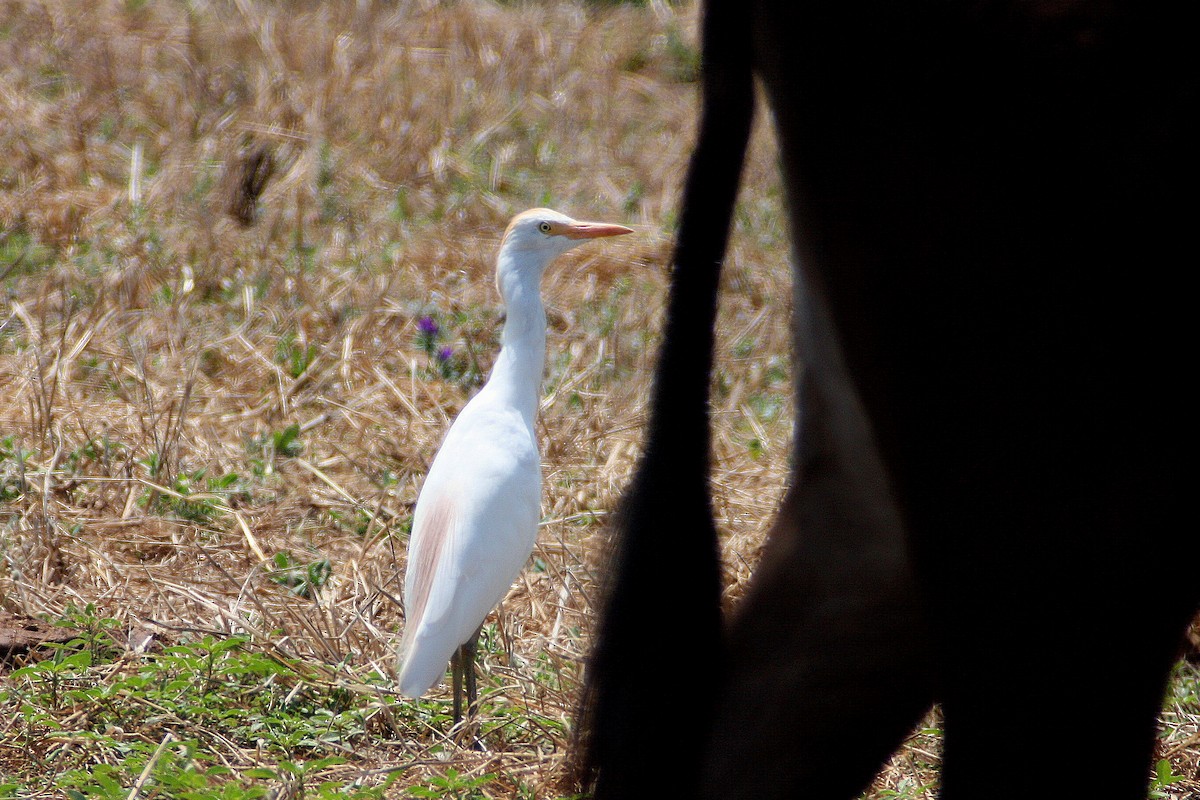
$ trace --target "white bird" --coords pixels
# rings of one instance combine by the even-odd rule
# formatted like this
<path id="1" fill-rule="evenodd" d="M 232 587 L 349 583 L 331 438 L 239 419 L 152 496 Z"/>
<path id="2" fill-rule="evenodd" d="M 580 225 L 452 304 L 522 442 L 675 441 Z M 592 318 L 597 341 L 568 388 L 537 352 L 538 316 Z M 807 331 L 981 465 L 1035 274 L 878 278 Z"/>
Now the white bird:
<path id="1" fill-rule="evenodd" d="M 532 209 L 516 216 L 505 231 L 497 259 L 496 283 L 506 310 L 500 352 L 488 381 L 463 409 L 450 428 L 424 482 L 417 501 L 409 544 L 404 590 L 406 626 L 399 648 L 398 690 L 406 696 L 420 697 L 444 675 L 448 661 L 452 661 L 455 719 L 461 719 L 461 680 L 466 679 L 469 709 L 475 704 L 474 650 L 483 620 L 504 596 L 531 554 L 540 517 L 541 471 L 534 426 L 544 366 L 546 318 L 539 289 L 544 269 L 559 255 L 591 239 L 632 233 L 631 229 L 618 225 L 577 221 L 550 209 Z"/>

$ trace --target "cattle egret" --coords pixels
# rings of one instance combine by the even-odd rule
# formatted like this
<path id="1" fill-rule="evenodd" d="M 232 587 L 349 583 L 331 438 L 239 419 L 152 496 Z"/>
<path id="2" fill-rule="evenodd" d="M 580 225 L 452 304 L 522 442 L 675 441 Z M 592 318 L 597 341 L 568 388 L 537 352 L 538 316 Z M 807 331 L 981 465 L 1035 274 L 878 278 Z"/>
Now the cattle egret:
<path id="1" fill-rule="evenodd" d="M 497 259 L 496 283 L 506 310 L 499 356 L 485 385 L 465 406 L 449 430 L 420 491 L 414 515 L 404 587 L 406 626 L 399 649 L 399 692 L 413 698 L 421 696 L 444 675 L 448 660 L 453 662 L 455 718 L 461 720 L 461 680 L 465 677 L 469 709 L 475 701 L 473 654 L 485 616 L 499 603 L 527 560 L 533 548 L 540 512 L 540 459 L 534 428 L 544 364 L 546 319 L 539 289 L 543 271 L 557 256 L 589 240 L 633 232 L 625 226 L 578 221 L 549 209 L 533 209 L 515 216 L 504 234 Z"/>

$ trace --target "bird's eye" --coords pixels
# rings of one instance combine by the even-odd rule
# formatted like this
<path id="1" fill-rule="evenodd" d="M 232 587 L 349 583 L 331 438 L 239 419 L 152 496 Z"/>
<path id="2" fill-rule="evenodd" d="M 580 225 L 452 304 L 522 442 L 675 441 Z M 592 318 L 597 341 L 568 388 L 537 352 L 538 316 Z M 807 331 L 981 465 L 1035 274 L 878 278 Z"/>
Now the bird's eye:
<path id="1" fill-rule="evenodd" d="M 547 234 L 551 233 L 552 227 L 548 221 L 544 221 L 539 224 L 538 228 L 542 233 Z"/>

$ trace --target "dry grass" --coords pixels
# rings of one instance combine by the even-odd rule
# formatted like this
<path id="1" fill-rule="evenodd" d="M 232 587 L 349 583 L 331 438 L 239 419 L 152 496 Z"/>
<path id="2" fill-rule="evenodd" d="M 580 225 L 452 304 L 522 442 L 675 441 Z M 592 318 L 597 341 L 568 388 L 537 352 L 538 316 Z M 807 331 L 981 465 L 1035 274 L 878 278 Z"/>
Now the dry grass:
<path id="1" fill-rule="evenodd" d="M 551 328 L 542 420 L 545 519 L 535 559 L 495 619 L 484 721 L 519 714 L 548 722 L 544 730 L 500 739 L 482 754 L 448 746 L 439 728 L 392 717 L 383 690 L 363 691 L 377 723 L 344 770 L 405 768 L 397 787 L 421 784 L 450 764 L 465 775 L 500 774 L 490 793 L 523 790 L 544 798 L 571 791 L 562 783 L 565 736 L 587 642 L 600 533 L 636 458 L 658 331 L 669 242 L 695 114 L 694 8 L 413 2 L 114 2 L 0 0 L 0 387 L 0 605 L 14 612 L 55 616 L 85 604 L 169 642 L 187 630 L 250 632 L 257 646 L 304 659 L 336 680 L 392 670 L 406 527 L 422 476 L 445 429 L 495 355 L 500 316 L 490 274 L 498 235 L 511 215 L 535 204 L 636 226 L 637 234 L 564 256 L 544 283 Z M 782 489 L 791 434 L 790 285 L 772 143 L 758 131 L 724 288 L 714 409 L 716 506 L 725 536 L 730 603 L 739 597 Z M 327 559 L 333 574 L 310 600 L 287 591 L 271 570 L 281 552 L 300 565 Z M 881 780 L 879 791 L 928 782 L 938 759 L 920 736 Z M 456 360 L 443 371 L 418 340 L 417 321 L 435 317 Z M 241 751 L 237 767 L 257 764 L 253 751 Z"/>
<path id="2" fill-rule="evenodd" d="M 250 632 L 261 645 L 320 664 L 348 664 L 352 675 L 391 671 L 407 524 L 422 476 L 446 428 L 496 354 L 500 312 L 490 276 L 498 236 L 511 214 L 537 204 L 636 226 L 637 234 L 562 258 L 544 284 L 551 329 L 541 428 L 546 486 L 537 567 L 527 571 L 498 614 L 491 706 L 567 724 L 586 646 L 598 536 L 636 457 L 661 311 L 671 227 L 693 128 L 693 10 L 414 3 L 94 3 L 5 2 L 0 9 L 0 266 L 6 295 L 0 326 L 0 440 L 4 440 L 0 602 L 13 611 L 54 616 L 83 604 L 171 641 L 184 629 Z M 719 510 L 730 533 L 731 598 L 745 578 L 779 493 L 791 431 L 787 323 L 790 300 L 770 142 L 761 136 L 723 313 L 724 346 L 717 400 Z M 460 773 L 497 772 L 546 796 L 557 790 L 566 735 L 557 727 L 531 744 L 451 756 Z M 417 783 L 444 769 L 441 731 L 379 725 L 377 740 L 360 744 L 354 768 L 411 765 L 397 786 Z M 312 600 L 297 597 L 271 578 L 279 552 L 299 564 L 328 559 L 333 575 Z M 417 321 L 434 316 L 457 359 L 445 374 L 418 342 Z M 299 425 L 298 451 L 285 432 Z"/>

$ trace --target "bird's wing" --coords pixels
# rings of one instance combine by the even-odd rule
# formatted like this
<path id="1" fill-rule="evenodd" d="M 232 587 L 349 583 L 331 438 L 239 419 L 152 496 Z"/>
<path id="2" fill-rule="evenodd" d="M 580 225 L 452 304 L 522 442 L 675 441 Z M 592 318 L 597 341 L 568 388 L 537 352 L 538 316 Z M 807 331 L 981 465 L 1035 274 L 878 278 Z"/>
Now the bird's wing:
<path id="1" fill-rule="evenodd" d="M 432 471 L 418 507 L 428 494 L 428 506 L 419 531 L 414 523 L 414 538 L 419 535 L 418 564 L 410 584 L 413 608 L 420 599 L 423 603 L 419 619 L 423 626 L 455 639 L 454 645 L 464 643 L 503 596 L 527 560 L 535 539 L 540 505 L 540 475 L 535 455 L 525 458 L 506 447 L 483 445 L 472 449 L 469 475 L 462 472 L 433 476 Z M 431 577 L 423 567 L 427 561 L 437 560 Z M 418 585 L 427 580 L 429 589 L 422 599 Z M 438 520 L 447 518 L 443 528 Z M 427 552 L 437 548 L 436 556 Z"/>
<path id="2" fill-rule="evenodd" d="M 398 687 L 401 693 L 413 697 L 421 696 L 444 674 L 449 655 L 457 645 L 445 636 L 434 636 L 438 641 L 429 641 L 431 631 L 436 634 L 440 626 L 436 622 L 432 625 L 427 617 L 440 573 L 445 573 L 445 561 L 454 550 L 453 541 L 457 523 L 453 494 L 442 491 L 432 498 L 429 505 L 419 504 L 410 539 L 409 556 L 405 579 L 405 629 L 399 648 L 400 664 Z"/>
<path id="3" fill-rule="evenodd" d="M 414 628 L 420 623 L 424 616 L 443 554 L 447 549 L 446 545 L 453 537 L 455 522 L 455 505 L 450 494 L 443 493 L 434 499 L 428 515 L 423 517 L 420 536 L 413 535 L 406 575 L 405 603 L 408 626 Z"/>
<path id="4" fill-rule="evenodd" d="M 504 594 L 528 558 L 535 537 L 540 503 L 540 465 L 533 436 L 502 414 L 460 415 L 431 468 L 417 502 L 405 581 L 406 628 L 401 644 L 400 692 L 419 697 L 444 674 L 446 664 L 455 648 L 466 641 Z"/>

